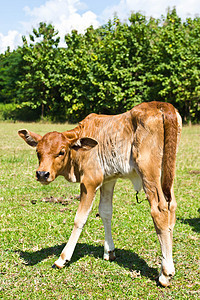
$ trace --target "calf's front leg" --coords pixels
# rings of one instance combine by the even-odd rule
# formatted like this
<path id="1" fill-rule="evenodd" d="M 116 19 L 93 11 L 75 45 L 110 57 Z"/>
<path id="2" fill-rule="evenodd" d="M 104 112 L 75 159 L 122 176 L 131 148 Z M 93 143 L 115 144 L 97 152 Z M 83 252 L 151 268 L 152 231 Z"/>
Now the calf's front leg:
<path id="1" fill-rule="evenodd" d="M 93 201 L 95 197 L 96 192 L 96 188 L 91 187 L 91 185 L 88 189 L 85 184 L 81 182 L 81 196 L 79 206 L 75 217 L 74 226 L 73 230 L 67 244 L 66 245 L 63 250 L 58 260 L 55 261 L 55 266 L 59 268 L 63 268 L 68 261 L 70 261 L 76 245 L 81 233 L 84 226 L 87 220 L 89 214 L 92 208 Z"/>
<path id="2" fill-rule="evenodd" d="M 116 258 L 114 249 L 115 249 L 112 237 L 111 229 L 112 209 L 112 202 L 113 194 L 115 183 L 117 181 L 111 181 L 113 182 L 104 183 L 101 188 L 100 191 L 100 196 L 99 213 L 101 218 L 103 222 L 105 233 L 104 254 L 104 259 L 112 261 Z"/>

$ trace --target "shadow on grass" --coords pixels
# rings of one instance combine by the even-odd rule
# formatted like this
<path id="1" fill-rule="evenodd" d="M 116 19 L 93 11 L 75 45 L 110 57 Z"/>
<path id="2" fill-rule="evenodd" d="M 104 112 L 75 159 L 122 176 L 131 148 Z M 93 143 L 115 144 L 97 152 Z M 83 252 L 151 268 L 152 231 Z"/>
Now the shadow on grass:
<path id="1" fill-rule="evenodd" d="M 197 232 L 200 232 L 200 218 L 193 218 L 189 219 L 176 219 L 178 220 L 182 223 L 185 224 L 189 224 L 192 228 L 193 226 L 193 230 Z"/>
<path id="2" fill-rule="evenodd" d="M 144 259 L 140 258 L 138 254 L 135 253 L 128 250 L 120 249 L 115 249 L 116 254 L 117 258 L 113 263 L 117 263 L 118 265 L 130 270 L 131 271 L 135 270 L 140 271 L 141 275 L 149 278 L 152 280 L 156 280 L 158 276 L 158 272 L 156 268 L 150 268 Z M 59 256 L 65 245 L 63 244 L 52 247 L 46 248 L 35 252 L 19 251 L 21 250 L 15 251 L 20 254 L 20 257 L 24 260 L 26 265 L 32 266 L 53 255 Z M 77 243 L 72 259 L 70 263 L 72 263 L 87 255 L 90 255 L 96 258 L 103 257 L 103 246 L 96 246 L 90 245 L 83 243 Z"/>

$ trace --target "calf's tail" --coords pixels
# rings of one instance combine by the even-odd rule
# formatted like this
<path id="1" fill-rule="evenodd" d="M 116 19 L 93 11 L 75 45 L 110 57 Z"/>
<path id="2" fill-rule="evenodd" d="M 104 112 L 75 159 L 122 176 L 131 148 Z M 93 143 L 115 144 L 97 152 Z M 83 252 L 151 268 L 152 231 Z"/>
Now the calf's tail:
<path id="1" fill-rule="evenodd" d="M 178 145 L 180 138 L 182 123 L 181 118 L 177 110 L 170 104 L 164 104 L 162 108 L 163 114 L 164 136 L 164 150 L 162 166 L 163 171 L 162 176 L 162 189 L 167 201 L 170 202 L 172 197 L 171 194 L 171 190 L 173 183 L 175 175 L 176 153 L 177 153 Z"/>

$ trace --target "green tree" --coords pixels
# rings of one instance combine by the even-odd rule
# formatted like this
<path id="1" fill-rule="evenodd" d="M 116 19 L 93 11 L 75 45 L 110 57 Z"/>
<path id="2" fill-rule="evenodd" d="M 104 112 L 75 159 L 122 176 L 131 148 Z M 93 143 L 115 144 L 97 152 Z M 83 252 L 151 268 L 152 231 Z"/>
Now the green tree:
<path id="1" fill-rule="evenodd" d="M 30 43 L 28 42 L 26 37 L 23 37 L 23 47 L 21 48 L 21 52 L 23 59 L 25 63 L 24 67 L 25 75 L 23 79 L 18 81 L 18 85 L 20 92 L 21 100 L 20 98 L 22 107 L 27 106 L 33 109 L 41 108 L 41 117 L 44 118 L 45 110 L 47 115 L 49 109 L 54 101 L 56 96 L 54 90 L 52 93 L 52 81 L 54 81 L 56 76 L 56 67 L 55 63 L 56 57 L 58 53 L 58 46 L 60 38 L 56 36 L 58 33 L 51 24 L 49 26 L 45 23 L 40 23 L 38 30 L 33 29 L 33 35 L 29 35 Z"/>
<path id="2" fill-rule="evenodd" d="M 33 33 L 27 38 L 23 37 L 23 46 L 12 52 L 8 51 L 0 56 L 0 101 L 18 103 L 17 108 L 23 112 L 25 108 L 32 109 L 43 118 L 45 116 L 54 121 L 63 121 L 67 120 L 76 122 L 82 119 L 91 112 L 111 114 L 121 113 L 144 101 L 156 100 L 169 102 L 178 108 L 185 121 L 196 122 L 200 119 L 199 105 L 200 91 L 200 18 L 188 19 L 183 22 L 174 9 L 168 11 L 167 16 L 160 19 L 148 18 L 139 13 L 132 13 L 128 22 L 121 22 L 116 16 L 106 24 L 96 29 L 89 27 L 84 34 L 80 34 L 75 30 L 65 36 L 66 48 L 60 48 L 58 33 L 51 24 L 41 23 L 38 29 L 33 29 Z"/>
<path id="3" fill-rule="evenodd" d="M 85 35 L 81 35 L 74 31 L 66 36 L 67 47 L 63 64 L 64 68 L 65 78 L 63 86 L 63 95 L 67 92 L 66 96 L 69 106 L 68 112 L 71 116 L 79 119 L 92 111 L 98 113 L 106 113 L 113 114 L 122 112 L 130 108 L 144 100 L 145 82 L 145 72 L 147 63 L 149 56 L 150 43 L 147 37 L 149 34 L 146 18 L 139 14 L 133 14 L 130 19 L 131 26 L 125 23 L 121 23 L 116 16 L 113 21 L 109 21 L 106 25 L 96 29 L 92 27 L 88 28 Z"/>
<path id="4" fill-rule="evenodd" d="M 195 120 L 196 122 L 200 120 L 200 34 L 199 36 L 200 28 L 200 18 L 196 18 L 194 19 L 188 18 L 183 24 L 185 36 L 184 35 L 182 51 L 180 52 L 181 57 L 179 67 L 179 81 L 176 85 L 176 98 L 179 105 L 179 109 L 186 122 L 187 119 L 190 123 Z"/>
<path id="5" fill-rule="evenodd" d="M 157 33 L 154 42 L 152 39 L 151 52 L 151 63 L 152 67 L 147 75 L 149 87 L 149 99 L 152 99 L 169 102 L 179 109 L 184 120 L 197 119 L 198 111 L 199 94 L 200 72 L 199 58 L 200 46 L 199 28 L 200 19 L 198 18 L 194 20 L 188 19 L 183 23 L 176 13 L 176 9 L 171 10 L 168 11 L 166 18 L 163 18 L 156 30 Z"/>
<path id="6" fill-rule="evenodd" d="M 15 103 L 17 102 L 18 94 L 18 90 L 16 82 L 18 81 L 23 72 L 22 69 L 23 65 L 23 61 L 22 56 L 19 50 L 18 49 L 11 52 L 9 48 L 8 49 L 5 53 L 0 55 L 0 102 L 5 103 L 11 103 L 11 102 Z"/>

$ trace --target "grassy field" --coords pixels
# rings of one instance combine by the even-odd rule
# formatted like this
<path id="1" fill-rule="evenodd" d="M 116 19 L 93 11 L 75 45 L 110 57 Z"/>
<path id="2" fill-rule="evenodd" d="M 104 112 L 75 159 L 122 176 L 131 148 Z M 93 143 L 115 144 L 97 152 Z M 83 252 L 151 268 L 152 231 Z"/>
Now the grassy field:
<path id="1" fill-rule="evenodd" d="M 156 280 L 160 267 L 160 248 L 149 211 L 149 205 L 143 192 L 139 196 L 142 204 L 136 204 L 135 193 L 130 182 L 119 180 L 116 186 L 114 195 L 113 232 L 117 258 L 114 262 L 102 261 L 104 233 L 101 219 L 96 216 L 98 209 L 99 191 L 97 195 L 93 208 L 74 253 L 71 263 L 61 271 L 51 268 L 68 239 L 72 230 L 74 217 L 78 204 L 79 185 L 69 183 L 61 177 L 48 186 L 42 186 L 34 179 L 37 162 L 35 150 L 26 145 L 17 135 L 17 129 L 26 128 L 41 134 L 54 130 L 63 131 L 73 126 L 64 125 L 9 123 L 0 123 L 0 268 L 0 299 L 131 299 L 199 299 L 200 295 L 199 235 L 200 229 L 200 191 L 199 187 L 200 169 L 199 159 L 200 155 L 200 126 L 184 127 L 177 162 L 177 174 L 175 182 L 175 193 L 178 204 L 177 215 L 177 220 L 174 233 L 174 257 L 176 273 L 170 288 L 162 288 L 156 284 Z"/>

